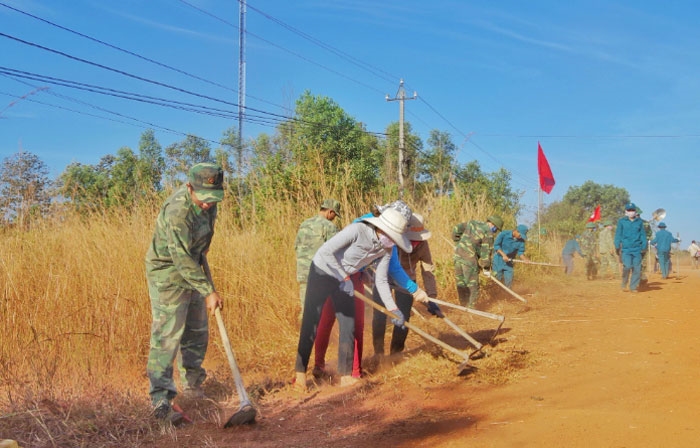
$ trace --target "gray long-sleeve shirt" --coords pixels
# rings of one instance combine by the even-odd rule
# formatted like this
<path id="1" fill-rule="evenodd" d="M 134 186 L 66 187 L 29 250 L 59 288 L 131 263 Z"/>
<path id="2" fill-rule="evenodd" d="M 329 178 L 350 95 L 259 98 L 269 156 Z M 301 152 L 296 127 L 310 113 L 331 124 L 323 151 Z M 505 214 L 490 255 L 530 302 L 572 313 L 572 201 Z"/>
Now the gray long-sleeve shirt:
<path id="1" fill-rule="evenodd" d="M 377 236 L 373 226 L 363 222 L 358 222 L 347 226 L 320 247 L 313 258 L 313 263 L 320 269 L 342 283 L 346 277 L 357 272 L 379 258 L 375 273 L 375 283 L 381 299 L 388 310 L 393 310 L 397 308 L 390 291 L 388 279 L 388 269 L 392 251 L 383 247 Z"/>

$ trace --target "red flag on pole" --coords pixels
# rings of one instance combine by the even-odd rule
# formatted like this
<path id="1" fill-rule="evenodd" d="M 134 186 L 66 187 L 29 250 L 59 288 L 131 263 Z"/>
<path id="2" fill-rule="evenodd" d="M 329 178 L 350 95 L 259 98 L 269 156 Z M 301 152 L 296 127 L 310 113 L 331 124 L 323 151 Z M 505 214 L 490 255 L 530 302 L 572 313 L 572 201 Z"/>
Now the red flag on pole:
<path id="1" fill-rule="evenodd" d="M 599 204 L 595 209 L 591 216 L 589 217 L 588 222 L 592 222 L 599 221 L 601 218 L 601 207 Z"/>
<path id="2" fill-rule="evenodd" d="M 555 180 L 550 167 L 541 147 L 540 143 L 538 141 L 538 169 L 540 186 L 541 190 L 548 194 L 551 192 L 555 184 Z"/>

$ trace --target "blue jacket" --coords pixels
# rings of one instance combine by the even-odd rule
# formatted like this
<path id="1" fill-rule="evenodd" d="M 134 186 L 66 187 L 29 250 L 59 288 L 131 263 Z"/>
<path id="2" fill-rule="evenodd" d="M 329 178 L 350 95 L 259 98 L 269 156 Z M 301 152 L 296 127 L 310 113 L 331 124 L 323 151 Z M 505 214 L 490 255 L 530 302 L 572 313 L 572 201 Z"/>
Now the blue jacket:
<path id="1" fill-rule="evenodd" d="M 643 222 L 641 218 L 637 217 L 633 220 L 631 220 L 627 217 L 623 217 L 618 221 L 614 241 L 615 250 L 621 249 L 622 252 L 627 253 L 639 253 L 646 250 L 647 246 L 647 241 Z"/>
<path id="2" fill-rule="evenodd" d="M 581 257 L 585 257 L 581 250 L 579 243 L 574 239 L 569 239 L 566 243 L 562 251 L 562 255 L 565 256 L 572 256 L 576 251 Z"/>
<path id="3" fill-rule="evenodd" d="M 525 241 L 522 239 L 514 239 L 512 230 L 507 230 L 499 233 L 494 244 L 494 253 L 493 260 L 494 270 L 496 271 L 508 269 L 512 270 L 513 262 L 506 263 L 502 256 L 496 251 L 501 250 L 511 259 L 524 254 L 525 248 Z"/>
<path id="4" fill-rule="evenodd" d="M 658 252 L 670 252 L 672 243 L 676 243 L 680 241 L 679 239 L 673 237 L 673 235 L 668 231 L 664 229 L 659 229 L 656 233 L 655 237 L 651 240 L 651 244 L 656 246 Z"/>
<path id="5" fill-rule="evenodd" d="M 398 249 L 396 245 L 394 245 L 389 263 L 388 272 L 390 278 L 395 285 L 407 291 L 412 294 L 418 289 L 418 285 L 410 278 L 401 265 L 398 253 Z M 361 221 L 365 218 L 369 218 L 375 216 L 371 213 L 368 213 L 356 219 L 352 222 L 357 222 Z"/>

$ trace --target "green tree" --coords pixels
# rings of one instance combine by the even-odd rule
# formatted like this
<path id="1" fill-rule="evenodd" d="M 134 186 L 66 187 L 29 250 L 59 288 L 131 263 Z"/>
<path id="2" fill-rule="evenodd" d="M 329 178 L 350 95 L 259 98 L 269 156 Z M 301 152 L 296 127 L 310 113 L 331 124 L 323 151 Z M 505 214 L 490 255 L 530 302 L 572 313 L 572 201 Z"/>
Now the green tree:
<path id="1" fill-rule="evenodd" d="M 211 155 L 211 146 L 207 140 L 193 135 L 187 135 L 185 140 L 171 144 L 165 150 L 166 183 L 172 188 L 185 181 L 190 167 L 198 163 L 214 161 Z"/>
<path id="2" fill-rule="evenodd" d="M 107 199 L 108 187 L 108 176 L 96 166 L 73 162 L 61 173 L 57 181 L 59 194 L 64 198 L 69 199 L 72 205 L 78 210 L 84 212 L 95 211 L 104 206 Z"/>
<path id="3" fill-rule="evenodd" d="M 486 173 L 482 171 L 478 161 L 471 161 L 464 165 L 459 167 L 455 175 L 455 184 L 464 191 L 471 200 L 476 201 L 483 197 L 496 209 L 516 216 L 520 209 L 520 200 L 521 194 L 513 190 L 511 183 L 511 177 L 510 172 L 503 168 L 493 173 Z"/>
<path id="4" fill-rule="evenodd" d="M 138 171 L 138 186 L 141 191 L 160 191 L 162 178 L 165 171 L 165 161 L 162 151 L 162 147 L 155 137 L 154 131 L 148 128 L 141 136 L 139 144 Z"/>
<path id="5" fill-rule="evenodd" d="M 430 191 L 440 195 L 446 194 L 450 189 L 453 178 L 453 174 L 456 170 L 458 165 L 455 158 L 457 150 L 456 146 L 453 142 L 449 133 L 436 130 L 432 130 L 427 141 L 429 147 L 427 151 L 420 157 L 418 165 L 418 180 L 430 186 Z"/>
<path id="6" fill-rule="evenodd" d="M 614 219 L 622 215 L 624 211 L 624 205 L 631 199 L 626 189 L 610 185 L 601 185 L 591 181 L 586 181 L 582 186 L 571 186 L 563 197 L 561 202 L 553 202 L 541 215 L 541 221 L 548 229 L 557 230 L 570 234 L 579 233 L 585 226 L 586 222 L 597 206 L 601 206 L 601 219 Z"/>
<path id="7" fill-rule="evenodd" d="M 49 170 L 43 161 L 34 153 L 21 151 L 4 159 L 0 168 L 0 221 L 8 221 L 18 225 L 23 228 L 29 225 L 32 219 L 44 216 L 48 210 L 50 202 L 50 194 L 49 190 L 51 182 L 48 176 Z"/>

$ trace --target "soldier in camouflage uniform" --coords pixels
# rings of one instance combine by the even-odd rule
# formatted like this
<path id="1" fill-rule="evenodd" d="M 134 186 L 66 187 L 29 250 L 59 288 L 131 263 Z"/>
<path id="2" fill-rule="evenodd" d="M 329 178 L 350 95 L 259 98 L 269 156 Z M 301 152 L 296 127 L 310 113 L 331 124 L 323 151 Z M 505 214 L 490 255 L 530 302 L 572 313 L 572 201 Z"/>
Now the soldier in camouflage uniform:
<path id="1" fill-rule="evenodd" d="M 208 346 L 208 314 L 223 306 L 223 301 L 202 268 L 212 239 L 217 212 L 217 203 L 223 199 L 223 172 L 218 165 L 210 163 L 199 163 L 189 169 L 188 182 L 175 191 L 165 202 L 157 217 L 154 235 L 145 260 L 152 315 L 150 346 L 147 367 L 150 384 L 150 394 L 155 416 L 164 421 L 177 425 L 183 422 L 183 415 L 172 410 L 171 403 L 177 393 L 173 380 L 173 363 L 177 357 L 183 391 L 191 396 L 202 397 L 201 386 L 206 377 L 206 372 L 201 366 Z"/>
<path id="2" fill-rule="evenodd" d="M 302 222 L 297 233 L 295 241 L 295 250 L 297 258 L 297 280 L 300 285 L 300 297 L 301 307 L 300 318 L 303 314 L 306 291 L 307 281 L 312 259 L 319 247 L 338 232 L 338 228 L 332 222 L 336 217 L 340 217 L 340 204 L 337 200 L 331 199 L 327 199 L 322 202 L 319 213 L 317 215 Z"/>
<path id="3" fill-rule="evenodd" d="M 613 240 L 613 223 L 610 219 L 604 221 L 603 228 L 598 235 L 598 250 L 600 261 L 600 271 L 601 275 L 609 279 L 614 279 L 619 272 L 618 263 Z"/>
<path id="4" fill-rule="evenodd" d="M 491 216 L 484 222 L 474 220 L 457 224 L 452 231 L 452 238 L 456 243 L 454 261 L 457 289 L 460 302 L 463 306 L 474 308 L 479 296 L 479 268 L 490 269 L 495 234 L 503 225 L 503 220 L 498 216 Z"/>
<path id="5" fill-rule="evenodd" d="M 653 256 L 649 250 L 648 243 L 642 250 L 642 257 L 640 279 L 640 284 L 645 284 L 648 282 L 647 273 L 650 258 L 653 257 L 654 259 L 653 263 L 656 263 L 656 256 Z M 647 242 L 651 240 L 653 236 L 653 233 L 651 225 L 648 220 L 644 220 L 641 216 L 642 210 L 638 207 L 636 207 L 637 216 L 642 222 Z"/>
<path id="6" fill-rule="evenodd" d="M 596 228 L 596 224 L 592 222 L 586 223 L 586 229 L 581 237 L 581 247 L 585 255 L 585 261 L 587 280 L 593 280 L 597 277 L 598 254 L 598 239 L 595 232 Z"/>

